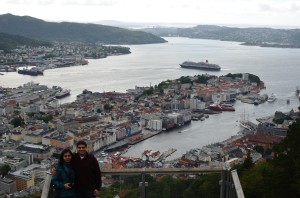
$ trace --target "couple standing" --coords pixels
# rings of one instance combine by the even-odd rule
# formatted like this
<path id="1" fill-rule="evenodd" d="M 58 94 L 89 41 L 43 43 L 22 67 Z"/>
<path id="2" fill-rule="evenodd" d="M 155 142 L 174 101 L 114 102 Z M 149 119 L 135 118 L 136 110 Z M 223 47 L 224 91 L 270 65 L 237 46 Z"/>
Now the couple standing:
<path id="1" fill-rule="evenodd" d="M 101 173 L 98 162 L 95 157 L 87 152 L 87 144 L 83 141 L 79 141 L 76 145 L 77 150 L 77 154 L 72 154 L 72 152 L 68 149 L 63 150 L 60 156 L 59 162 L 55 169 L 51 170 L 53 176 L 52 177 L 51 184 L 54 188 L 56 192 L 54 197 L 61 198 L 95 198 L 99 194 L 102 183 L 101 180 Z"/>

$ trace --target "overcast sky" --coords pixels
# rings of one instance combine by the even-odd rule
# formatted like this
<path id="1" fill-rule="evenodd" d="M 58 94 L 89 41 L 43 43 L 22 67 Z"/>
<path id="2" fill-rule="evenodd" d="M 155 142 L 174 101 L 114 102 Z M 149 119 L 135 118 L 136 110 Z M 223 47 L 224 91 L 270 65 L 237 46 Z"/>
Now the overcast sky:
<path id="1" fill-rule="evenodd" d="M 228 24 L 270 26 L 293 26 L 300 27 L 300 0 L 1 0 L 0 7 L 0 14 L 10 13 L 16 15 L 26 15 L 49 21 L 95 22 L 105 20 L 115 20 L 125 22 L 136 22 L 175 23 L 212 24 Z"/>

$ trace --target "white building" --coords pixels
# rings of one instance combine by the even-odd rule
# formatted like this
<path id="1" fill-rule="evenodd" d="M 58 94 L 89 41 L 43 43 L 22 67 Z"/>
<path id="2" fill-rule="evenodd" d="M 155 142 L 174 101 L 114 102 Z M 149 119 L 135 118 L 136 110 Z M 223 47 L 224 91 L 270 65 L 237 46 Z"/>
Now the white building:
<path id="1" fill-rule="evenodd" d="M 157 131 L 161 131 L 162 129 L 162 121 L 161 119 L 159 120 L 151 120 L 148 122 L 148 126 L 147 127 L 151 130 Z"/>
<path id="2" fill-rule="evenodd" d="M 198 99 L 194 98 L 193 98 L 191 99 L 190 100 L 190 109 L 194 110 L 199 109 L 205 109 L 205 103 Z"/>
<path id="3" fill-rule="evenodd" d="M 242 75 L 242 79 L 248 81 L 249 79 L 249 73 L 243 73 Z"/>

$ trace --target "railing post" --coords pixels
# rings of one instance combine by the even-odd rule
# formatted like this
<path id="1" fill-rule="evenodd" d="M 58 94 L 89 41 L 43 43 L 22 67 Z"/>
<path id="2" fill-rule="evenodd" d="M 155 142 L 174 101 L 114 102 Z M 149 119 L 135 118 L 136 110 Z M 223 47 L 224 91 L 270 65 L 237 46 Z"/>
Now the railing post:
<path id="1" fill-rule="evenodd" d="M 142 198 L 146 198 L 146 186 L 148 186 L 148 184 L 149 183 L 145 182 L 145 172 L 143 172 L 141 173 L 142 179 L 142 180 L 139 184 L 139 185 L 141 188 L 141 196 Z"/>
<path id="2" fill-rule="evenodd" d="M 223 170 L 221 173 L 220 188 L 220 198 L 225 198 L 226 196 L 225 197 L 226 193 L 226 184 L 227 170 Z"/>
<path id="3" fill-rule="evenodd" d="M 235 194 L 236 196 L 234 197 L 241 198 L 245 198 L 239 178 L 236 170 L 232 170 L 231 173 L 233 184 L 232 184 L 235 190 Z"/>
<path id="4" fill-rule="evenodd" d="M 231 198 L 230 193 L 231 186 L 230 173 L 228 170 L 223 170 L 221 174 L 221 181 L 219 182 L 220 186 L 220 198 Z"/>
<path id="5" fill-rule="evenodd" d="M 47 198 L 48 196 L 49 191 L 51 182 L 51 177 L 53 176 L 49 173 L 47 173 L 46 176 L 44 184 L 42 191 L 42 193 L 41 198 Z"/>
<path id="6" fill-rule="evenodd" d="M 226 198 L 233 198 L 230 196 L 230 192 L 232 187 L 231 182 L 231 178 L 230 171 L 228 170 L 226 170 L 226 184 L 225 182 L 226 188 Z"/>

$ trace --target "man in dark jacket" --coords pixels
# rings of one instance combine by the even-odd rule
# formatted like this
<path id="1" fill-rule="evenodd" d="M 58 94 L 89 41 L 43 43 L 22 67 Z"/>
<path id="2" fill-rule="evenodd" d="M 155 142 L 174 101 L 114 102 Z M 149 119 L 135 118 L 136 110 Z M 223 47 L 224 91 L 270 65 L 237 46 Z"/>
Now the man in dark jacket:
<path id="1" fill-rule="evenodd" d="M 74 156 L 74 160 L 75 182 L 75 186 L 76 198 L 94 198 L 99 194 L 102 183 L 101 180 L 101 173 L 98 162 L 95 157 L 87 152 L 87 146 L 86 142 L 82 141 L 80 141 L 76 144 L 77 152 Z"/>

